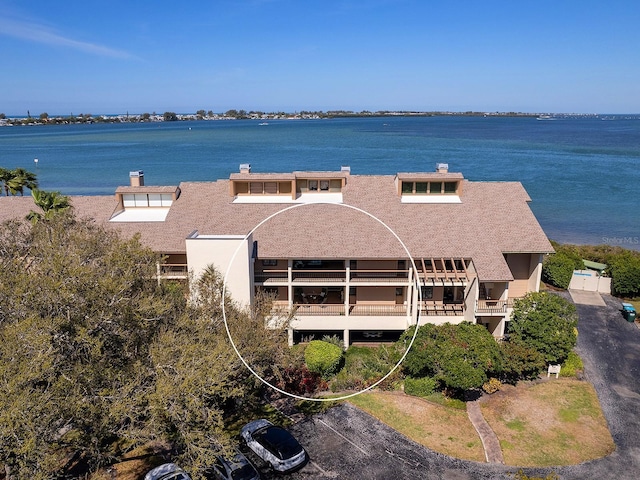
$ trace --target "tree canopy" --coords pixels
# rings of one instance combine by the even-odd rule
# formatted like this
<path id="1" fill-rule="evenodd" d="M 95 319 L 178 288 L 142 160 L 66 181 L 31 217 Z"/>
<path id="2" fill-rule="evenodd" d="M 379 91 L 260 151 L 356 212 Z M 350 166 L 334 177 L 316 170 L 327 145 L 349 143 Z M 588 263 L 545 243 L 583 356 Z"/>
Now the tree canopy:
<path id="1" fill-rule="evenodd" d="M 213 268 L 195 284 L 192 301 L 185 284 L 158 283 L 155 277 L 158 256 L 142 246 L 137 238 L 121 239 L 115 232 L 78 219 L 68 212 L 35 224 L 15 221 L 0 226 L 0 431 L 0 463 L 4 464 L 8 479 L 28 478 L 37 479 L 71 476 L 80 463 L 87 472 L 113 462 L 130 449 L 156 441 L 168 441 L 175 448 L 176 458 L 199 479 L 199 467 L 211 463 L 216 454 L 233 444 L 224 424 L 239 403 L 256 391 L 258 384 L 231 348 L 221 316 L 222 281 Z M 263 314 L 244 312 L 228 298 L 226 311 L 231 331 L 249 363 L 269 379 L 275 375 L 275 364 L 287 345 L 279 330 L 256 336 L 256 328 L 264 329 Z"/>
<path id="2" fill-rule="evenodd" d="M 575 346 L 577 339 L 577 313 L 574 305 L 560 296 L 543 292 L 531 292 L 522 298 L 516 300 L 509 325 L 509 341 L 515 344 L 531 347 L 541 353 L 547 363 L 561 363 Z"/>
<path id="3" fill-rule="evenodd" d="M 413 345 L 405 359 L 403 369 L 413 377 L 432 377 L 448 388 L 462 391 L 481 387 L 487 381 L 490 374 L 501 371 L 502 365 L 502 355 L 498 344 L 486 328 L 480 325 L 464 322 L 457 325 L 447 324 L 438 325 L 428 324 L 420 326 Z M 413 335 L 414 331 L 412 327 L 403 334 L 401 341 L 408 341 Z"/>

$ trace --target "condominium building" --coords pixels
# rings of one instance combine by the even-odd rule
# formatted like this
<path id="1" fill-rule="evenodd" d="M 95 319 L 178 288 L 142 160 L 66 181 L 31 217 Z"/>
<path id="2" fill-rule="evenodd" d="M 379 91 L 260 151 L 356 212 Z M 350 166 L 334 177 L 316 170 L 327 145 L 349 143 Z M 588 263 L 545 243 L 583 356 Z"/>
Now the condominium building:
<path id="1" fill-rule="evenodd" d="M 392 175 L 354 175 L 347 166 L 331 172 L 256 173 L 246 164 L 226 179 L 209 182 L 183 182 L 175 186 L 145 186 L 143 172 L 130 172 L 130 185 L 117 188 L 114 196 L 72 196 L 72 203 L 79 216 L 88 216 L 129 236 L 139 232 L 142 243 L 165 256 L 157 271 L 160 279 L 186 279 L 189 273 L 196 277 L 209 265 L 213 265 L 224 275 L 227 292 L 241 305 L 251 306 L 258 291 L 267 291 L 274 299 L 274 309 L 294 314 L 288 333 L 291 344 L 327 334 L 341 336 L 346 345 L 358 342 L 376 342 L 396 339 L 404 329 L 415 324 L 469 321 L 485 325 L 496 338 L 503 337 L 515 299 L 539 288 L 543 255 L 554 251 L 528 204 L 530 199 L 520 182 L 469 181 L 440 163 L 433 172 L 409 172 Z M 1 217 L 25 215 L 33 206 L 30 199 L 0 198 Z"/>

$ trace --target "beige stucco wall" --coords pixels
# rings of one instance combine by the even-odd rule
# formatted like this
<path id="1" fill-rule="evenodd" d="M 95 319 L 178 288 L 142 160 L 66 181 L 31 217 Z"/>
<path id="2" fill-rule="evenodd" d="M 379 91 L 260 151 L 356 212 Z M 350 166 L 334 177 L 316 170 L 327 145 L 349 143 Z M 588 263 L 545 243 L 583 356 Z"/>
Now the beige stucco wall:
<path id="1" fill-rule="evenodd" d="M 221 236 L 196 235 L 186 239 L 186 246 L 189 271 L 197 279 L 209 265 L 214 265 L 222 276 L 227 275 L 226 282 L 226 291 L 236 302 L 245 307 L 250 305 L 253 299 L 252 279 L 253 275 L 253 262 L 251 256 L 253 242 L 251 238 L 245 240 L 245 236 Z"/>

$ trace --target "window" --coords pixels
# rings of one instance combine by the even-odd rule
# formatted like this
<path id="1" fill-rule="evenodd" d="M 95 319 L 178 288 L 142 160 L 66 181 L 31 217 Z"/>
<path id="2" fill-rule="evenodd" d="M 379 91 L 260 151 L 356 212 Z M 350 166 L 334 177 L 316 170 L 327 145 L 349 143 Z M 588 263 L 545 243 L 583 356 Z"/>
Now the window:
<path id="1" fill-rule="evenodd" d="M 267 194 L 277 194 L 278 190 L 278 187 L 277 182 L 265 182 L 264 185 L 264 193 Z"/>
<path id="2" fill-rule="evenodd" d="M 401 187 L 401 191 L 403 195 L 423 195 L 430 194 L 434 195 L 445 194 L 457 194 L 458 182 L 425 181 L 403 181 Z"/>
<path id="3" fill-rule="evenodd" d="M 442 193 L 442 182 L 430 182 L 430 193 L 433 194 L 438 194 Z"/>
<path id="4" fill-rule="evenodd" d="M 134 194 L 123 194 L 122 198 L 123 200 L 123 205 L 125 208 L 134 207 L 168 207 L 172 205 L 172 194 L 167 194 L 151 193 L 147 194 L 139 193 Z"/>
<path id="5" fill-rule="evenodd" d="M 318 181 L 316 180 L 309 180 L 308 185 L 309 191 L 317 191 L 318 189 Z"/>
<path id="6" fill-rule="evenodd" d="M 262 261 L 262 265 L 265 266 L 276 266 L 277 264 L 277 260 L 275 259 L 263 259 Z"/>
<path id="7" fill-rule="evenodd" d="M 421 292 L 422 300 L 429 300 L 433 299 L 433 287 L 429 286 L 422 286 L 421 288 Z"/>
<path id="8" fill-rule="evenodd" d="M 329 181 L 327 180 L 321 180 L 320 183 L 320 190 L 323 191 L 328 191 L 329 189 Z"/>

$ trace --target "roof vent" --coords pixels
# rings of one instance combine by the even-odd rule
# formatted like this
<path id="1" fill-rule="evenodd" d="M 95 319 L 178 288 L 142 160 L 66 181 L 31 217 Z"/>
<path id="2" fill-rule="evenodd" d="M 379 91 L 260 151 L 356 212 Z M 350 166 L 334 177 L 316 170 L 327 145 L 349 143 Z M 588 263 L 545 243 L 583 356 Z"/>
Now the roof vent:
<path id="1" fill-rule="evenodd" d="M 448 171 L 448 167 L 449 167 L 447 163 L 437 163 L 436 166 L 436 172 L 439 173 L 447 173 Z"/>
<path id="2" fill-rule="evenodd" d="M 240 169 L 240 173 L 246 174 L 251 173 L 251 165 L 247 163 L 243 163 L 245 164 L 240 164 L 239 169 Z"/>
<path id="3" fill-rule="evenodd" d="M 340 171 L 347 174 L 348 175 L 350 175 L 351 170 L 350 166 L 341 166 L 341 170 Z"/>
<path id="4" fill-rule="evenodd" d="M 143 186 L 144 184 L 144 174 L 142 170 L 137 170 L 139 171 L 130 171 L 129 175 L 130 177 L 130 186 Z"/>

